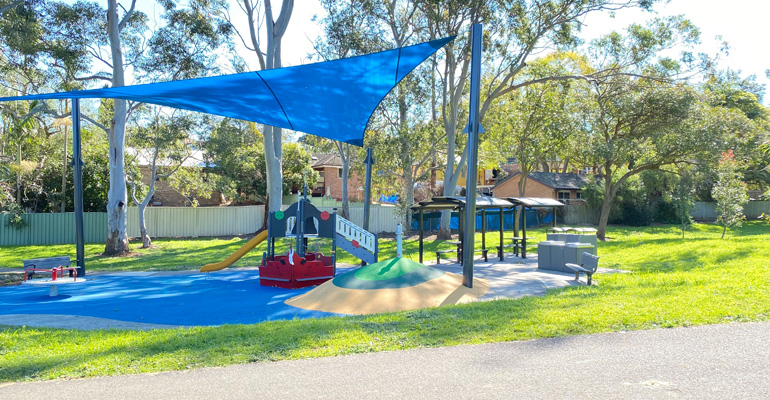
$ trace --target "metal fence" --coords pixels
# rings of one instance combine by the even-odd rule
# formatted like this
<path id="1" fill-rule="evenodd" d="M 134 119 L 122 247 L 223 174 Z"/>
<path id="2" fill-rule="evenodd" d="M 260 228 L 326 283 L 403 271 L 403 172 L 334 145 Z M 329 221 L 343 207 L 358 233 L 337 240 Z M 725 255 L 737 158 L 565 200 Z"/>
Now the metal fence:
<path id="1" fill-rule="evenodd" d="M 580 204 L 578 205 L 566 205 L 563 209 L 564 214 L 563 221 L 565 225 L 598 225 L 600 217 L 600 209 L 590 207 L 584 204 Z M 561 219 L 557 217 L 557 221 Z"/>
<path id="2" fill-rule="evenodd" d="M 692 215 L 695 220 L 704 221 L 713 221 L 717 219 L 716 203 L 712 202 L 696 202 Z M 767 215 L 770 214 L 770 201 L 749 201 L 744 207 L 743 212 L 747 219 L 758 219 L 763 213 Z"/>
<path id="3" fill-rule="evenodd" d="M 152 237 L 186 237 L 219 236 L 249 234 L 255 232 L 264 224 L 264 205 L 235 207 L 149 207 L 145 215 L 147 227 Z M 23 216 L 27 226 L 17 229 L 6 225 L 7 216 L 0 214 L 0 245 L 37 245 L 75 243 L 74 213 L 59 213 L 55 214 L 27 214 Z M 400 219 L 396 213 L 396 207 L 373 205 L 370 212 L 370 231 L 377 233 L 387 232 L 393 234 Z M 84 213 L 84 233 L 86 242 L 96 243 L 105 241 L 107 228 L 107 213 Z M 597 225 L 599 217 L 599 211 L 584 205 L 571 205 L 564 208 L 564 225 Z M 715 204 L 710 202 L 697 202 L 692 215 L 696 220 L 711 221 L 716 219 Z M 770 214 L 770 201 L 751 201 L 744 208 L 744 213 L 748 219 L 756 219 L 763 213 Z M 130 237 L 139 237 L 138 209 L 132 206 L 128 209 L 127 232 Z M 353 204 L 350 208 L 350 221 L 363 227 L 363 206 Z M 317 207 L 321 210 L 332 212 L 335 207 Z"/>
<path id="4" fill-rule="evenodd" d="M 148 207 L 145 213 L 145 221 L 151 237 L 189 237 L 237 235 L 254 233 L 264 224 L 264 205 L 256 206 L 226 207 Z M 24 214 L 25 227 L 18 229 L 6 225 L 7 216 L 0 214 L 0 245 L 37 245 L 75 243 L 74 213 Z M 85 241 L 91 243 L 105 242 L 107 230 L 107 213 L 84 213 L 84 227 Z M 394 207 L 382 206 L 371 206 L 370 232 L 395 232 L 397 221 Z M 137 207 L 129 207 L 127 214 L 127 234 L 131 237 L 139 237 L 138 211 Z M 363 226 L 363 207 L 352 206 L 350 220 L 359 226 Z M 320 210 L 332 212 L 334 207 L 319 207 Z"/>
<path id="5" fill-rule="evenodd" d="M 75 222 L 74 213 L 59 213 L 55 214 L 24 214 L 25 227 L 17 229 L 5 224 L 9 216 L 0 214 L 0 245 L 37 245 L 75 243 Z M 84 213 L 84 238 L 86 242 L 102 242 L 106 239 L 107 213 Z"/>

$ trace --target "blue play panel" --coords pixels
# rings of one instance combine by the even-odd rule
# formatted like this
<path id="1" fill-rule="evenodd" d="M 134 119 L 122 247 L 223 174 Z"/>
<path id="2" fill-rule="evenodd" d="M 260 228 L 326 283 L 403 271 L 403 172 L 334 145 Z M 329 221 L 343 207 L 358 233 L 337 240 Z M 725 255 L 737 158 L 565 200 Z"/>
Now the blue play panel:
<path id="1" fill-rule="evenodd" d="M 48 288 L 25 285 L 19 286 L 0 287 L 0 314 L 53 314 L 87 316 L 132 322 L 190 326 L 213 326 L 225 324 L 251 324 L 272 320 L 315 318 L 331 316 L 339 314 L 305 310 L 286 305 L 283 301 L 313 289 L 309 288 L 288 290 L 260 285 L 257 270 L 228 270 L 211 273 L 207 278 L 205 273 L 177 275 L 154 275 L 150 273 L 125 273 L 87 276 L 88 281 L 82 284 L 64 285 L 59 288 L 59 296 L 49 297 Z M 338 273 L 346 272 L 338 268 Z"/>

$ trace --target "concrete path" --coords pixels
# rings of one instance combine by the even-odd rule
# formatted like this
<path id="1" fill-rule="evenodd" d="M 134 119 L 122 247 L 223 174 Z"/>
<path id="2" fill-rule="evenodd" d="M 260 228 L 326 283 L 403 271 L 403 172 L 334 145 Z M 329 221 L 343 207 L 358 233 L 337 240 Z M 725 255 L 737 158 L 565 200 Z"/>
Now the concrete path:
<path id="1" fill-rule="evenodd" d="M 398 398 L 443 399 L 447 398 L 494 399 L 769 399 L 770 392 L 770 323 L 747 323 L 579 336 L 529 341 L 366 354 L 342 357 L 243 365 L 178 372 L 64 381 L 0 385 L 0 398 L 5 400 L 43 398 L 72 399 L 215 399 L 219 398 L 336 399 Z"/>

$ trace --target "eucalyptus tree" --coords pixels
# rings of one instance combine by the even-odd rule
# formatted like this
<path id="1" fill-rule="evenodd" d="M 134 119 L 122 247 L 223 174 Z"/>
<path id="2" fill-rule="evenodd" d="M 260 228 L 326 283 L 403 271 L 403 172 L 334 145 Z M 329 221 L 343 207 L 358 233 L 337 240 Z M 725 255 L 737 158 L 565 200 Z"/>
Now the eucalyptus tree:
<path id="1" fill-rule="evenodd" d="M 435 96 L 432 97 L 431 69 L 437 61 L 434 56 L 428 66 L 420 66 L 397 85 L 393 93 L 385 98 L 372 118 L 366 137 L 367 146 L 373 148 L 378 170 L 384 174 L 372 178 L 389 181 L 398 188 L 401 210 L 406 217 L 407 224 L 410 219 L 408 208 L 414 201 L 415 184 L 431 172 L 443 137 L 428 121 L 432 110 L 427 106 L 434 104 Z M 324 28 L 324 36 L 316 41 L 316 51 L 324 59 L 345 57 L 406 46 L 429 39 L 424 16 L 418 2 L 398 0 L 365 0 L 346 2 L 321 0 L 327 14 L 322 21 Z M 343 159 L 343 175 L 345 174 L 346 156 L 352 152 L 340 144 L 338 151 Z"/>
<path id="2" fill-rule="evenodd" d="M 524 87 L 548 81 L 576 80 L 590 80 L 618 73 L 624 67 L 640 64 L 663 48 L 668 48 L 682 37 L 675 35 L 669 42 L 663 43 L 659 38 L 671 33 L 665 22 L 653 21 L 650 29 L 638 29 L 653 35 L 647 39 L 640 37 L 633 52 L 626 52 L 627 57 L 588 74 L 577 71 L 531 79 L 526 73 L 532 58 L 550 51 L 575 49 L 582 43 L 578 36 L 584 18 L 587 14 L 616 11 L 627 8 L 639 8 L 648 10 L 658 1 L 652 0 L 498 0 L 494 1 L 454 0 L 444 1 L 424 0 L 419 2 L 427 19 L 431 38 L 458 35 L 458 39 L 444 47 L 445 61 L 439 70 L 442 98 L 441 108 L 442 120 L 447 138 L 447 146 L 444 194 L 449 195 L 465 167 L 467 154 L 459 132 L 464 128 L 463 115 L 460 109 L 463 105 L 470 62 L 468 38 L 468 27 L 475 23 L 484 23 L 486 32 L 484 42 L 485 66 L 489 80 L 482 90 L 481 119 L 500 97 Z M 447 238 L 449 231 L 448 213 L 443 213 L 439 236 Z M 671 25 L 678 23 L 680 28 L 694 34 L 695 29 L 683 18 L 675 18 Z M 694 61 L 697 57 L 689 53 L 684 56 Z"/>
<path id="3" fill-rule="evenodd" d="M 140 165 L 137 159 L 141 162 L 148 162 L 148 176 L 146 188 L 141 179 L 143 172 L 139 170 L 127 176 L 127 181 L 131 189 L 131 197 L 138 209 L 138 220 L 142 244 L 142 248 L 150 248 L 152 241 L 145 222 L 145 212 L 155 193 L 156 182 L 162 179 L 166 180 L 174 175 L 192 155 L 193 149 L 190 145 L 191 134 L 195 121 L 188 115 L 179 115 L 183 112 L 176 110 L 169 115 L 165 115 L 157 108 L 153 108 L 148 122 L 130 130 L 129 141 L 134 150 L 132 167 L 139 169 Z"/>
<path id="4" fill-rule="evenodd" d="M 275 10 L 271 0 L 243 0 L 237 3 L 248 22 L 247 29 L 240 29 L 237 25 L 232 23 L 233 17 L 228 7 L 223 5 L 217 8 L 219 17 L 230 22 L 242 45 L 256 56 L 260 71 L 283 67 L 281 55 L 282 40 L 288 26 L 294 6 L 294 0 L 282 0 L 280 11 Z M 267 205 L 266 212 L 280 210 L 282 203 L 283 184 L 282 179 L 282 149 L 283 129 L 263 124 L 262 136 L 267 178 Z"/>
<path id="5" fill-rule="evenodd" d="M 566 147 L 568 142 L 579 140 L 585 127 L 579 112 L 582 106 L 576 93 L 575 87 L 583 85 L 583 82 L 566 80 L 560 81 L 554 80 L 527 86 L 502 96 L 487 111 L 487 132 L 482 136 L 484 152 L 493 164 L 499 165 L 513 155 L 518 161 L 522 178 L 519 183 L 519 195 L 524 196 L 528 173 L 538 170 L 542 164 Z M 559 53 L 531 62 L 527 74 L 530 80 L 543 76 L 555 76 L 571 60 L 586 65 L 585 60 L 578 55 Z"/>

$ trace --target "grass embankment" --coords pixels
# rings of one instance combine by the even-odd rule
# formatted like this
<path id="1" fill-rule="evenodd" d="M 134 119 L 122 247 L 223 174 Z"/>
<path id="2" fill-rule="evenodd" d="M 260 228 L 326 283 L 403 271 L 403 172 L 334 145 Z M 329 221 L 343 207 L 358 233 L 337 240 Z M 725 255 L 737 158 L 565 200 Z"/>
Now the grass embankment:
<path id="1" fill-rule="evenodd" d="M 611 228 L 608 234 L 615 240 L 600 244 L 601 266 L 620 268 L 634 273 L 598 275 L 595 279 L 599 285 L 591 287 L 582 286 L 550 291 L 543 297 L 496 301 L 370 316 L 267 322 L 254 325 L 146 331 L 81 331 L 54 329 L 0 327 L 0 381 L 82 377 L 173 370 L 248 362 L 324 356 L 421 347 L 517 340 L 611 331 L 721 323 L 735 321 L 770 321 L 770 226 L 753 221 L 734 231 L 724 240 L 719 239 L 720 227 L 696 224 L 683 240 L 675 227 Z M 408 249 L 413 252 L 417 244 L 410 242 Z"/>

